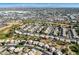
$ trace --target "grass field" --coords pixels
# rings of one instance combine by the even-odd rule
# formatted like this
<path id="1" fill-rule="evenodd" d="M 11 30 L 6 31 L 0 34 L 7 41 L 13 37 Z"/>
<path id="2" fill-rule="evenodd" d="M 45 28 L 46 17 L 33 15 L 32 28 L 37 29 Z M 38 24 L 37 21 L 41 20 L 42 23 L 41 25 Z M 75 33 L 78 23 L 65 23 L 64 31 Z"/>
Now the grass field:
<path id="1" fill-rule="evenodd" d="M 13 21 L 11 22 L 9 22 L 8 21 L 7 26 L 1 27 L 0 30 L 0 39 L 6 39 L 10 37 L 11 33 L 10 32 L 15 29 L 13 29 L 14 26 L 18 27 L 16 25 L 22 24 L 18 21 L 17 22 Z"/>

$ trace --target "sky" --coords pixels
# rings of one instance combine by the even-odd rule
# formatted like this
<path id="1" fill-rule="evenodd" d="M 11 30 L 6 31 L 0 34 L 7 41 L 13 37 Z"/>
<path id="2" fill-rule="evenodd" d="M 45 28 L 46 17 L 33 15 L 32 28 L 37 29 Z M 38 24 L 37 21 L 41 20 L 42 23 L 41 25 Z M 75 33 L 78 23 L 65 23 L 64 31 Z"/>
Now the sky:
<path id="1" fill-rule="evenodd" d="M 0 8 L 15 7 L 21 7 L 34 8 L 79 8 L 79 3 L 0 3 Z"/>

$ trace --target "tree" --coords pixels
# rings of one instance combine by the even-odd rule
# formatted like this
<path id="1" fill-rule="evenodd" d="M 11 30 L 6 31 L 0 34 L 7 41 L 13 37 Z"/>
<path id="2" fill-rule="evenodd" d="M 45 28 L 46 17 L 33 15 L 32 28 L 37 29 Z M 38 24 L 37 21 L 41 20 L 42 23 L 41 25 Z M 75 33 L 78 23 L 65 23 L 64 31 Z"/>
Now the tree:
<path id="1" fill-rule="evenodd" d="M 61 51 L 63 54 L 67 54 L 68 50 L 66 47 L 65 49 L 61 49 Z"/>

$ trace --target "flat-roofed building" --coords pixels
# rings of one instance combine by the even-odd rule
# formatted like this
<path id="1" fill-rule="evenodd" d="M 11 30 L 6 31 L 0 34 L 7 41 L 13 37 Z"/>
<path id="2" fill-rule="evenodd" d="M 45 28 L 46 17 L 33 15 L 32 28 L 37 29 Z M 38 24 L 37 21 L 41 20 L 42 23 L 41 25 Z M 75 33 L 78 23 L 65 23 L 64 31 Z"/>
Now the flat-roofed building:
<path id="1" fill-rule="evenodd" d="M 30 26 L 25 27 L 23 30 L 27 31 L 28 29 L 32 27 L 32 25 L 28 25 Z"/>
<path id="2" fill-rule="evenodd" d="M 52 29 L 51 25 L 50 27 L 47 28 L 45 32 L 46 34 L 50 34 L 50 33 Z"/>
<path id="3" fill-rule="evenodd" d="M 77 33 L 75 29 L 71 29 L 73 37 L 74 38 L 79 38 L 79 35 L 78 37 Z"/>
<path id="4" fill-rule="evenodd" d="M 65 38 L 66 37 L 66 33 L 67 29 L 66 28 L 62 28 L 63 30 L 62 34 Z"/>
<path id="5" fill-rule="evenodd" d="M 65 39 L 67 40 L 65 41 L 70 43 L 71 42 L 70 39 Z"/>
<path id="6" fill-rule="evenodd" d="M 41 26 L 37 32 L 38 34 L 44 27 L 43 25 L 42 28 Z"/>
<path id="7" fill-rule="evenodd" d="M 58 36 L 56 35 L 58 35 L 58 30 L 59 32 L 58 27 L 56 27 L 54 31 L 54 35 Z"/>
<path id="8" fill-rule="evenodd" d="M 35 27 L 31 29 L 31 33 L 32 33 L 38 29 L 40 27 L 38 25 L 36 26 Z"/>
<path id="9" fill-rule="evenodd" d="M 17 30 L 15 30 L 16 33 L 21 34 L 23 33 Z"/>

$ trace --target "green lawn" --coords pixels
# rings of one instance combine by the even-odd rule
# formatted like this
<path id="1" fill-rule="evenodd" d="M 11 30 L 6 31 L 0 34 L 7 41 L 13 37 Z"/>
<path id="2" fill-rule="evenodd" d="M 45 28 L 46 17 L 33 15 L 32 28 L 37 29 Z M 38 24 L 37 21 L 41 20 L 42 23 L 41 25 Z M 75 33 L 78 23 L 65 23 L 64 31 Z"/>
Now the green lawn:
<path id="1" fill-rule="evenodd" d="M 8 38 L 7 35 L 9 34 L 3 34 L 5 33 L 1 34 L 0 35 L 0 39 L 4 39 Z"/>
<path id="2" fill-rule="evenodd" d="M 76 53 L 78 56 L 79 54 L 79 45 L 75 44 L 69 47 L 71 50 L 72 51 Z"/>

